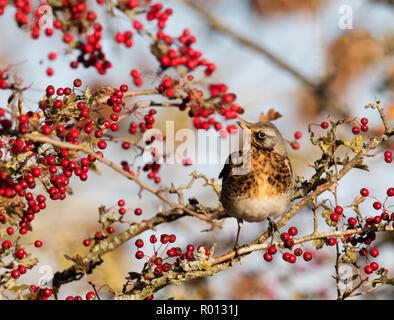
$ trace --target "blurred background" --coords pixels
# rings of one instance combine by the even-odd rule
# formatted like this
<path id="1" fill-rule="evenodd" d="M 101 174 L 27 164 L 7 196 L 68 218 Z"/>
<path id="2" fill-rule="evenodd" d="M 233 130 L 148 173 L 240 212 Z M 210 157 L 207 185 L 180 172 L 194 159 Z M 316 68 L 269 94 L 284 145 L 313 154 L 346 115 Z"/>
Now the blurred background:
<path id="1" fill-rule="evenodd" d="M 306 125 L 330 119 L 365 117 L 369 119 L 370 135 L 379 130 L 380 122 L 376 112 L 364 109 L 365 105 L 380 98 L 390 118 L 394 119 L 394 7 L 392 1 L 342 0 L 196 0 L 198 8 L 180 1 L 163 1 L 164 6 L 174 8 L 174 13 L 168 22 L 167 33 L 178 36 L 184 28 L 189 27 L 198 40 L 195 47 L 218 66 L 212 78 L 214 82 L 227 84 L 230 92 L 237 94 L 237 101 L 245 110 L 244 117 L 257 122 L 261 112 L 274 108 L 284 116 L 274 122 L 284 135 L 292 139 L 295 131 L 302 132 L 299 151 L 288 148 L 296 175 L 307 177 L 313 172 L 306 164 L 311 163 L 319 155 L 318 150 L 310 145 Z M 157 61 L 150 55 L 146 39 L 135 37 L 135 45 L 130 51 L 112 41 L 115 33 L 131 27 L 126 17 L 111 17 L 92 0 L 89 4 L 98 14 L 98 20 L 106 25 L 104 51 L 113 63 L 106 76 L 101 76 L 93 69 L 71 69 L 68 64 L 72 59 L 57 34 L 50 38 L 43 36 L 38 40 L 32 40 L 29 33 L 18 28 L 13 21 L 14 10 L 9 7 L 0 19 L 0 66 L 13 65 L 13 70 L 31 89 L 24 93 L 27 106 L 35 111 L 47 85 L 70 86 L 77 77 L 90 87 L 105 85 L 118 86 L 123 83 L 133 85 L 129 72 L 133 67 L 141 71 L 145 89 L 156 83 Z M 154 298 L 197 299 L 332 299 L 337 297 L 334 276 L 335 247 L 326 247 L 317 251 L 306 244 L 305 248 L 312 250 L 314 258 L 309 264 L 300 259 L 293 265 L 286 263 L 277 255 L 271 263 L 264 262 L 261 251 L 251 254 L 233 267 L 210 278 L 197 280 L 178 287 L 168 287 L 156 294 Z M 48 208 L 36 218 L 30 240 L 40 239 L 45 244 L 39 249 L 30 246 L 30 251 L 40 258 L 40 265 L 49 265 L 55 272 L 71 265 L 63 256 L 88 253 L 81 241 L 100 228 L 97 222 L 99 205 L 114 207 L 119 199 L 125 199 L 129 219 L 139 221 L 155 215 L 160 207 L 165 207 L 158 199 L 143 191 L 143 199 L 138 198 L 138 188 L 131 182 L 109 169 L 101 166 L 101 174 L 90 174 L 87 182 L 72 184 L 74 195 L 61 202 L 49 202 Z M 338 189 L 340 205 L 349 205 L 362 187 L 367 187 L 379 200 L 384 201 L 387 188 L 391 187 L 394 175 L 393 164 L 384 163 L 382 154 L 367 160 L 371 173 L 355 169 L 344 178 Z M 176 245 L 181 246 L 217 243 L 217 254 L 223 253 L 232 246 L 236 232 L 236 219 L 226 219 L 222 229 L 207 233 L 201 231 L 209 227 L 202 222 L 191 218 L 183 218 L 173 223 L 159 226 L 156 233 L 175 233 L 177 237 Z M 134 239 L 104 257 L 105 262 L 89 277 L 98 287 L 107 284 L 116 291 L 121 290 L 128 272 L 141 270 L 142 264 L 134 258 Z M 216 179 L 223 164 L 189 165 L 164 165 L 160 172 L 162 186 L 187 184 L 190 180 L 189 174 L 195 170 Z M 393 234 L 378 235 L 376 245 L 381 252 L 376 261 L 382 266 L 394 272 Z M 164 128 L 164 120 L 174 120 L 177 128 L 192 128 L 192 121 L 183 111 L 159 110 L 157 118 L 157 127 Z M 195 197 L 203 204 L 217 207 L 218 199 L 209 187 L 203 187 L 203 181 L 197 181 L 185 196 Z M 300 236 L 313 231 L 312 210 L 305 209 L 289 222 L 298 228 Z M 79 294 L 83 295 L 91 289 L 85 278 L 62 287 L 58 298 Z M 241 233 L 241 244 L 254 240 L 266 227 L 265 223 L 245 223 Z M 134 155 L 115 144 L 106 150 L 104 154 L 117 163 Z M 359 299 L 394 298 L 393 287 L 387 286 Z M 19 282 L 36 283 L 42 275 L 36 267 L 21 278 Z M 212 17 L 226 25 L 233 34 L 212 28 L 209 23 Z M 366 217 L 372 206 L 372 200 L 363 202 L 360 208 Z M 351 9 L 352 19 L 349 29 L 343 29 L 343 23 L 349 28 L 349 20 L 343 21 L 345 13 Z M 245 45 L 235 38 L 238 34 L 252 42 L 254 47 Z M 46 59 L 50 51 L 56 51 L 60 57 L 54 62 Z M 143 215 L 136 218 L 132 212 L 136 207 L 143 208 Z M 45 70 L 49 66 L 54 68 L 54 77 L 47 76 Z M 0 93 L 0 106 L 6 104 L 7 95 Z M 148 231 L 140 236 L 147 243 L 152 231 Z M 321 232 L 328 228 L 322 219 L 319 223 Z M 121 129 L 120 133 L 127 134 L 127 122 Z M 204 75 L 196 73 L 196 79 L 202 79 Z M 103 290 L 102 298 L 110 297 Z M 346 208 L 344 213 L 352 213 L 351 209 Z"/>

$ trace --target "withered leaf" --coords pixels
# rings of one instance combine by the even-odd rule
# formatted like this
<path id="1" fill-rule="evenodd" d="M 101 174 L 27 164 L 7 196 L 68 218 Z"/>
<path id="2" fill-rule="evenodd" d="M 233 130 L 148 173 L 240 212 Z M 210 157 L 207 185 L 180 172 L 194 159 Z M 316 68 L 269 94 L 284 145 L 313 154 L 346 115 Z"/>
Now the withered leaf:
<path id="1" fill-rule="evenodd" d="M 342 263 L 350 263 L 354 265 L 356 265 L 356 261 L 357 255 L 356 248 L 354 247 L 350 247 L 352 248 L 346 248 L 345 253 L 339 258 L 339 262 Z"/>
<path id="2" fill-rule="evenodd" d="M 324 245 L 326 241 L 324 240 L 326 239 L 316 239 L 312 241 L 312 245 L 316 247 L 316 249 L 321 249 Z"/>
<path id="3" fill-rule="evenodd" d="M 260 116 L 259 121 L 272 121 L 277 119 L 283 116 L 278 112 L 276 112 L 272 107 L 271 110 L 270 108 L 266 114 L 263 113 L 265 112 L 261 112 Z"/>

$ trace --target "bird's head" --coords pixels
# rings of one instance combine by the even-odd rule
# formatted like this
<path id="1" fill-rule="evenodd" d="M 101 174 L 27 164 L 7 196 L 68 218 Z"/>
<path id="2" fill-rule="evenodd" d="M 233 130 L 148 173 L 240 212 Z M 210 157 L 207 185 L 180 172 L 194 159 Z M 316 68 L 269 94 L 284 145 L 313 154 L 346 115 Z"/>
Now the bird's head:
<path id="1" fill-rule="evenodd" d="M 285 156 L 287 154 L 284 141 L 280 132 L 275 125 L 270 122 L 262 121 L 251 124 L 246 124 L 240 121 L 236 122 L 246 133 L 251 135 L 251 142 L 254 147 L 265 150 L 274 152 Z"/>

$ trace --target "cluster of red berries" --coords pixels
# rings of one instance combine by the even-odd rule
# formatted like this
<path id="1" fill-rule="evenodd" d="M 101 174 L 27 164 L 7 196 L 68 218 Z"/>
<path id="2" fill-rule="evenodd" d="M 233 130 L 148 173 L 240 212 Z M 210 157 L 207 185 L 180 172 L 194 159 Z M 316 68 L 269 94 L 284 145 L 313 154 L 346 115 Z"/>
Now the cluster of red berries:
<path id="1" fill-rule="evenodd" d="M 173 234 L 170 235 L 166 234 L 160 234 L 160 246 L 157 248 L 155 248 L 155 243 L 159 240 L 155 235 L 151 235 L 149 241 L 153 245 L 154 251 L 153 256 L 148 256 L 141 250 L 145 246 L 143 239 L 138 239 L 134 242 L 138 250 L 134 256 L 139 260 L 147 257 L 148 265 L 154 267 L 153 271 L 155 276 L 159 276 L 166 272 L 170 271 L 174 267 L 179 266 L 180 260 L 195 261 L 195 249 L 194 245 L 190 244 L 187 245 L 184 253 L 181 248 L 173 246 L 171 247 L 168 246 L 176 241 L 176 236 Z M 201 245 L 196 249 L 204 248 L 207 260 L 209 257 L 209 252 L 205 245 Z M 172 263 L 165 262 L 163 261 L 170 258 L 176 258 L 176 260 Z M 163 247 L 164 245 L 164 250 L 159 250 Z"/>
<path id="2" fill-rule="evenodd" d="M 170 77 L 169 76 L 165 76 L 161 81 L 160 85 L 158 87 L 159 92 L 163 93 L 166 97 L 171 98 L 176 98 L 176 90 L 175 92 L 176 87 L 179 87 L 180 82 L 176 80 L 174 80 Z"/>
<path id="3" fill-rule="evenodd" d="M 347 230 L 357 228 L 355 227 L 364 228 L 373 227 L 378 225 L 392 221 L 394 226 L 394 213 L 390 214 L 386 212 L 381 202 L 375 201 L 372 205 L 375 210 L 379 210 L 383 209 L 383 211 L 380 215 L 376 215 L 373 217 L 368 217 L 363 224 L 361 220 L 353 217 L 349 217 L 347 221 L 348 225 Z M 371 257 L 376 258 L 379 254 L 379 250 L 376 248 L 367 249 L 371 246 L 372 242 L 376 240 L 376 231 L 368 231 L 370 232 L 365 232 L 359 235 L 352 235 L 354 236 L 347 235 L 344 237 L 347 243 L 349 243 L 354 247 L 358 247 L 358 251 L 360 256 L 365 257 L 369 253 Z M 364 267 L 365 273 L 370 274 L 374 271 L 378 270 L 379 266 L 375 261 Z M 365 188 L 360 189 L 360 194 L 364 197 L 369 197 L 369 190 Z M 387 194 L 389 197 L 394 196 L 394 188 L 390 188 L 387 190 Z"/>
<path id="4" fill-rule="evenodd" d="M 120 44 L 125 44 L 123 45 L 127 48 L 131 48 L 133 46 L 133 42 L 132 37 L 133 37 L 133 33 L 131 30 L 127 30 L 129 31 L 115 33 L 117 34 L 115 36 L 115 41 Z"/>
<path id="5" fill-rule="evenodd" d="M 3 15 L 4 11 L 4 8 L 7 6 L 8 2 L 7 0 L 0 0 L 0 15 Z"/>
<path id="6" fill-rule="evenodd" d="M 169 35 L 166 35 L 161 29 L 158 33 L 158 37 L 159 41 L 163 41 L 165 44 L 169 45 L 171 40 L 171 44 L 176 43 L 179 47 L 171 48 L 164 54 L 158 57 L 162 67 L 165 69 L 169 67 L 185 66 L 190 72 L 195 69 L 199 66 L 205 66 L 205 74 L 208 76 L 212 74 L 216 68 L 216 65 L 207 61 L 206 59 L 202 58 L 202 52 L 195 50 L 190 46 L 196 41 L 196 37 L 192 35 L 189 29 L 185 29 L 179 38 L 174 41 Z"/>
<path id="7" fill-rule="evenodd" d="M 134 85 L 138 87 L 141 87 L 143 84 L 143 80 L 142 80 L 140 72 L 136 69 L 132 69 L 130 73 L 131 77 L 132 75 Z"/>
<path id="8" fill-rule="evenodd" d="M 387 151 L 384 152 L 385 162 L 387 163 L 391 163 L 392 161 L 392 152 L 387 150 Z"/>
<path id="9" fill-rule="evenodd" d="M 121 164 L 123 170 L 134 176 L 135 174 L 133 170 L 131 170 L 130 165 L 127 161 L 122 161 Z"/>
<path id="10" fill-rule="evenodd" d="M 297 141 L 293 141 L 291 144 L 291 145 L 294 150 L 298 150 L 300 147 L 300 143 Z M 294 134 L 294 139 L 297 140 L 301 139 L 302 135 L 303 134 L 299 131 L 296 131 Z"/>
<path id="11" fill-rule="evenodd" d="M 283 260 L 292 264 L 296 262 L 297 256 L 303 255 L 304 261 L 308 261 L 312 260 L 312 255 L 309 251 L 303 252 L 302 248 L 294 248 L 294 254 L 285 251 L 282 255 Z M 293 237 L 297 235 L 298 231 L 296 227 L 290 227 L 287 232 L 281 233 L 280 237 L 284 244 L 284 247 L 292 251 L 294 245 L 294 241 Z M 269 262 L 273 260 L 273 256 L 277 253 L 277 248 L 274 246 L 270 246 L 264 254 L 263 257 L 265 261 Z"/>
<path id="12" fill-rule="evenodd" d="M 112 63 L 106 59 L 105 55 L 102 51 L 102 46 L 100 42 L 102 35 L 102 26 L 98 23 L 93 23 L 93 33 L 86 36 L 86 43 L 80 42 L 77 48 L 80 50 L 80 54 L 78 55 L 77 60 L 71 62 L 71 67 L 75 69 L 81 63 L 86 69 L 92 66 L 102 75 L 106 74 L 107 70 L 112 67 Z"/>
<path id="13" fill-rule="evenodd" d="M 33 284 L 34 285 L 30 285 L 30 290 L 33 294 L 37 300 L 48 300 L 49 297 L 51 297 L 53 293 L 52 289 L 48 288 L 40 288 Z"/>
<path id="14" fill-rule="evenodd" d="M 85 297 L 86 297 L 86 300 L 95 300 L 96 298 L 96 294 L 93 292 L 91 291 L 87 293 Z M 84 299 L 80 296 L 68 296 L 64 299 L 67 300 L 82 300 Z"/>
<path id="15" fill-rule="evenodd" d="M 362 118 L 361 121 L 361 125 L 360 127 L 356 126 L 355 125 L 352 129 L 353 134 L 358 134 L 360 133 L 360 129 L 364 132 L 368 131 L 368 125 L 367 127 L 368 121 L 368 119 L 366 118 Z"/>
<path id="16" fill-rule="evenodd" d="M 8 77 L 6 74 L 4 70 L 0 70 L 0 89 L 7 89 L 8 87 L 7 79 Z"/>
<path id="17" fill-rule="evenodd" d="M 340 206 L 336 206 L 334 210 L 330 215 L 330 217 L 331 221 L 336 222 L 342 220 L 343 214 L 343 208 Z"/>
<path id="18" fill-rule="evenodd" d="M 158 4 L 151 5 L 148 12 L 147 13 L 146 17 L 148 21 L 151 21 L 156 20 L 157 22 L 157 27 L 160 29 L 165 29 L 167 20 L 169 17 L 173 12 L 171 8 L 165 9 L 164 11 L 163 5 L 160 3 L 156 3 Z"/>
<path id="19" fill-rule="evenodd" d="M 153 162 L 151 163 L 145 164 L 143 168 L 143 171 L 148 172 L 147 176 L 149 179 L 153 179 L 155 182 L 156 183 L 160 183 L 161 181 L 161 179 L 157 174 L 160 169 L 161 165 L 159 163 Z"/>

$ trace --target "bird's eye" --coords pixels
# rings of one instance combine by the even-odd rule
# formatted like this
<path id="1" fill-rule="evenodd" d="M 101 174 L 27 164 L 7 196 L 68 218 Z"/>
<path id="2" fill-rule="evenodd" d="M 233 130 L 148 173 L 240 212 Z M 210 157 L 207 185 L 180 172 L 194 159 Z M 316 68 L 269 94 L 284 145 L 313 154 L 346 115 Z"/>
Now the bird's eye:
<path id="1" fill-rule="evenodd" d="M 259 139 L 263 139 L 265 137 L 265 133 L 262 131 L 260 131 L 257 136 Z"/>

